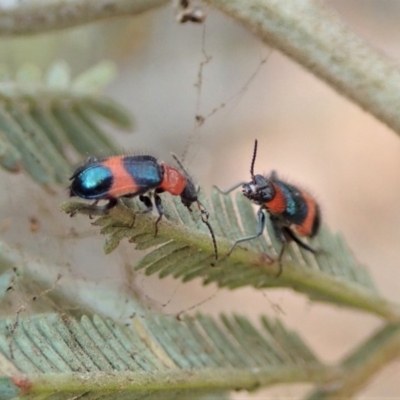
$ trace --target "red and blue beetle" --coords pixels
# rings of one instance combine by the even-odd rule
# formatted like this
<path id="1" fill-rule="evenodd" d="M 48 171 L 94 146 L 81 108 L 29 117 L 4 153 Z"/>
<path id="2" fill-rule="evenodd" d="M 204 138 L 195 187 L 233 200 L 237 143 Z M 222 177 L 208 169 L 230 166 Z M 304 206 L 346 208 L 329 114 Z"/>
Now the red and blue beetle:
<path id="1" fill-rule="evenodd" d="M 134 156 L 114 156 L 101 159 L 90 157 L 85 164 L 75 170 L 71 178 L 70 195 L 95 201 L 91 207 L 98 212 L 105 212 L 117 205 L 117 198 L 130 198 L 138 196 L 148 209 L 144 212 L 151 212 L 154 204 L 147 193 L 152 191 L 155 205 L 159 215 L 155 224 L 157 236 L 159 222 L 163 215 L 163 208 L 160 193 L 167 192 L 175 196 L 180 196 L 183 204 L 191 211 L 191 205 L 196 202 L 200 211 L 202 222 L 206 224 L 210 232 L 214 246 L 215 258 L 219 259 L 215 236 L 211 226 L 208 221 L 209 214 L 198 198 L 198 190 L 178 159 L 174 157 L 179 166 L 181 171 L 164 163 L 149 155 L 136 155 Z M 309 237 L 315 236 L 319 229 L 321 221 L 321 215 L 319 206 L 315 199 L 306 191 L 279 179 L 275 170 L 268 176 L 254 174 L 254 166 L 256 158 L 258 143 L 256 139 L 254 148 L 250 171 L 251 177 L 251 182 L 242 182 L 222 193 L 227 194 L 241 185 L 244 196 L 261 207 L 257 211 L 258 223 L 258 229 L 254 235 L 240 238 L 236 240 L 228 253 L 228 257 L 238 244 L 261 236 L 265 227 L 265 211 L 269 213 L 272 226 L 277 237 L 283 244 L 278 259 L 280 269 L 278 276 L 282 272 L 281 261 L 285 248 L 286 243 L 292 240 L 305 249 L 316 254 L 316 250 L 301 240 L 298 236 Z M 109 200 L 104 206 L 96 206 L 100 200 Z"/>
<path id="2" fill-rule="evenodd" d="M 146 212 L 152 211 L 153 203 L 147 193 L 153 191 L 154 202 L 159 215 L 155 224 L 155 237 L 158 231 L 158 225 L 164 213 L 160 193 L 167 192 L 175 196 L 180 196 L 183 204 L 191 211 L 191 204 L 196 203 L 200 211 L 202 221 L 209 229 L 213 242 L 216 260 L 219 258 L 215 236 L 211 226 L 208 221 L 209 214 L 198 198 L 198 191 L 192 179 L 185 170 L 175 155 L 174 157 L 182 171 L 168 165 L 149 155 L 123 156 L 119 155 L 100 159 L 90 157 L 83 165 L 76 169 L 71 177 L 70 196 L 77 196 L 84 199 L 94 200 L 92 206 L 94 211 L 102 213 L 116 206 L 118 198 L 130 198 L 138 196 L 140 201 L 144 203 L 147 208 Z M 96 206 L 100 200 L 108 200 L 108 203 L 102 206 Z"/>
<path id="3" fill-rule="evenodd" d="M 279 179 L 275 170 L 268 176 L 258 174 L 254 175 L 254 166 L 257 153 L 257 147 L 258 143 L 256 139 L 254 148 L 250 171 L 251 177 L 251 182 L 242 182 L 227 190 L 221 192 L 226 194 L 242 185 L 242 191 L 245 196 L 260 207 L 257 213 L 258 221 L 258 227 L 257 232 L 253 235 L 237 239 L 229 251 L 228 255 L 230 255 L 238 244 L 247 241 L 252 240 L 261 236 L 264 230 L 265 224 L 265 218 L 264 211 L 268 212 L 274 232 L 283 245 L 278 257 L 280 269 L 279 276 L 281 272 L 281 260 L 287 242 L 293 240 L 301 247 L 315 254 L 316 250 L 307 244 L 300 240 L 298 236 L 308 237 L 312 237 L 316 235 L 319 229 L 321 221 L 321 215 L 319 206 L 315 199 L 306 191 L 296 186 L 287 183 Z"/>

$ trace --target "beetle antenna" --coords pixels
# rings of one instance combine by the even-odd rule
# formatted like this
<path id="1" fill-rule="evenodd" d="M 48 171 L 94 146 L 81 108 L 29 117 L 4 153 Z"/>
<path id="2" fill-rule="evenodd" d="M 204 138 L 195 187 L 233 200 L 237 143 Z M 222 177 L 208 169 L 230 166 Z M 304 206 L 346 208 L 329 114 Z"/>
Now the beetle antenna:
<path id="1" fill-rule="evenodd" d="M 171 153 L 172 156 L 177 163 L 178 165 L 184 173 L 186 177 L 186 178 L 190 179 L 192 182 L 192 179 L 188 172 L 186 170 L 181 162 L 178 158 L 174 153 Z"/>
<path id="2" fill-rule="evenodd" d="M 202 221 L 208 228 L 212 238 L 214 249 L 215 259 L 218 260 L 218 252 L 216 240 L 215 235 L 211 226 L 208 220 L 209 216 L 209 214 L 205 207 L 203 205 L 199 200 L 197 200 L 197 204 L 199 209 L 201 213 L 201 217 Z"/>
<path id="3" fill-rule="evenodd" d="M 250 171 L 252 179 L 254 178 L 254 166 L 257 153 L 257 150 L 258 142 L 256 138 L 255 142 L 254 147 L 252 160 L 251 165 Z"/>
<path id="4" fill-rule="evenodd" d="M 208 212 L 202 203 L 198 200 L 197 199 L 197 204 L 201 214 L 201 218 L 202 222 L 206 225 L 211 235 L 213 243 L 214 249 L 215 259 L 218 260 L 218 252 L 216 240 L 215 235 L 211 226 L 208 220 L 209 216 Z M 192 181 L 191 177 L 183 166 L 181 162 L 178 158 L 174 153 L 171 153 L 172 156 L 186 176 L 188 180 Z"/>

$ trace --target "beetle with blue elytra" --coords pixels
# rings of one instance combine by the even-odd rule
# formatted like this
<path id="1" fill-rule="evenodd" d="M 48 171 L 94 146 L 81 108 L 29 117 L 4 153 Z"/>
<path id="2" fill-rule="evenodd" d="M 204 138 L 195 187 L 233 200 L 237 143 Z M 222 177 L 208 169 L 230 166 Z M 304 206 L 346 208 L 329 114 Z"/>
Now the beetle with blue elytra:
<path id="1" fill-rule="evenodd" d="M 145 212 L 150 212 L 153 208 L 153 202 L 147 193 L 153 190 L 154 203 L 159 215 L 155 223 L 155 237 L 158 232 L 158 225 L 164 213 L 160 193 L 167 192 L 175 196 L 180 196 L 182 202 L 191 212 L 191 204 L 196 203 L 200 211 L 202 222 L 206 224 L 212 237 L 216 259 L 218 259 L 218 253 L 215 236 L 209 221 L 209 214 L 198 198 L 198 190 L 193 181 L 175 155 L 174 157 L 182 171 L 162 162 L 158 162 L 155 157 L 148 155 L 119 155 L 102 158 L 89 157 L 83 165 L 77 168 L 71 177 L 70 196 L 77 196 L 84 199 L 95 200 L 91 206 L 96 212 L 105 213 L 117 205 L 118 198 L 130 198 L 138 196 L 147 208 Z M 100 200 L 108 200 L 108 203 L 102 206 L 97 205 Z"/>
<path id="2" fill-rule="evenodd" d="M 282 271 L 281 261 L 287 242 L 293 240 L 301 247 L 313 253 L 317 253 L 315 249 L 301 240 L 298 236 L 311 237 L 315 236 L 319 229 L 321 221 L 320 207 L 314 198 L 305 190 L 279 179 L 277 174 L 274 170 L 270 175 L 266 176 L 259 174 L 254 174 L 254 166 L 257 153 L 258 140 L 255 140 L 253 155 L 250 171 L 251 177 L 251 182 L 242 182 L 225 191 L 218 189 L 221 193 L 226 194 L 241 186 L 243 195 L 260 207 L 257 213 L 258 223 L 258 228 L 254 235 L 243 237 L 236 240 L 228 253 L 228 256 L 232 253 L 236 246 L 240 243 L 258 238 L 262 235 L 265 225 L 265 216 L 264 211 L 268 212 L 272 226 L 277 237 L 282 243 L 282 247 L 278 256 L 279 270 L 278 276 Z"/>

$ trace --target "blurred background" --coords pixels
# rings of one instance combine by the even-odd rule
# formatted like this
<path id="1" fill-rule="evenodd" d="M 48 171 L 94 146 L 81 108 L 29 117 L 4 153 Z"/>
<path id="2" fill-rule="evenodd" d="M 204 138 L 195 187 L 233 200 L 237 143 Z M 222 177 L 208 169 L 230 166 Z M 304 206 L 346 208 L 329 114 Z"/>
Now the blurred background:
<path id="1" fill-rule="evenodd" d="M 111 59 L 118 65 L 119 75 L 106 93 L 123 104 L 131 111 L 136 121 L 133 133 L 110 132 L 125 151 L 150 153 L 170 163 L 170 151 L 182 156 L 188 142 L 185 164 L 206 192 L 214 184 L 226 188 L 239 181 L 248 179 L 254 139 L 260 140 L 256 171 L 264 174 L 275 168 L 285 179 L 307 188 L 320 201 L 324 220 L 332 230 L 343 232 L 357 259 L 368 266 L 381 294 L 395 302 L 400 303 L 399 253 L 400 225 L 400 141 L 397 135 L 277 51 L 267 48 L 235 22 L 213 10 L 205 9 L 208 15 L 204 25 L 177 24 L 172 7 L 164 7 L 135 18 L 118 19 L 77 28 L 30 37 L 1 39 L 0 61 L 13 69 L 26 62 L 36 63 L 45 69 L 57 59 L 66 59 L 75 75 L 104 59 Z M 380 326 L 382 321 L 372 316 L 329 306 L 312 304 L 303 297 L 287 290 L 257 291 L 250 288 L 230 292 L 202 286 L 200 280 L 184 285 L 172 279 L 161 280 L 131 273 L 131 267 L 140 255 L 126 242 L 108 257 L 103 254 L 104 239 L 85 217 L 71 218 L 59 211 L 59 204 L 67 199 L 67 185 L 55 195 L 44 192 L 23 175 L 12 176 L 0 171 L 2 185 L 0 223 L 4 240 L 30 253 L 32 257 L 67 266 L 65 272 L 78 279 L 102 283 L 111 282 L 127 292 L 138 287 L 143 296 L 167 313 L 176 313 L 196 306 L 191 312 L 202 310 L 214 314 L 224 311 L 251 315 L 254 321 L 260 313 L 281 317 L 288 326 L 298 330 L 319 356 L 327 362 L 336 362 Z M 400 2 L 390 0 L 340 1 L 327 1 L 358 34 L 397 64 L 400 60 Z M 383 371 L 357 398 L 400 398 L 399 363 L 394 363 Z M 235 399 L 297 398 L 309 388 L 299 385 L 275 388 L 254 394 L 236 393 Z M 194 117 L 198 114 L 206 118 L 204 124 L 197 130 Z M 129 310 L 120 308 L 121 317 L 129 314 Z M 199 69 L 203 62 L 200 87 Z"/>

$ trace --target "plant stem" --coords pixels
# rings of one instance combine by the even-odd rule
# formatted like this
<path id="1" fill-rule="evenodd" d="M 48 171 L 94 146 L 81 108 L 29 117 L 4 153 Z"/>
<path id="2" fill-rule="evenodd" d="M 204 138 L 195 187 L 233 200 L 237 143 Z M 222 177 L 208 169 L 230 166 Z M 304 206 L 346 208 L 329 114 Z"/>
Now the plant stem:
<path id="1" fill-rule="evenodd" d="M 319 365 L 313 369 L 308 368 L 288 367 L 259 368 L 258 370 L 252 370 L 229 368 L 207 368 L 196 370 L 173 369 L 168 372 L 162 371 L 150 373 L 137 371 L 138 372 L 96 373 L 88 373 L 52 374 L 29 376 L 31 386 L 30 393 L 77 392 L 93 391 L 102 392 L 120 390 L 134 391 L 161 390 L 192 390 L 196 389 L 211 390 L 219 389 L 231 390 L 233 381 L 237 390 L 252 390 L 258 387 L 265 387 L 280 382 L 292 383 L 297 382 L 328 381 L 332 379 L 332 370 Z"/>
<path id="2" fill-rule="evenodd" d="M 1 6 L 0 21 L 0 35 L 25 35 L 61 29 L 118 16 L 130 16 L 142 13 L 153 8 L 167 4 L 170 0 L 38 0 L 34 1 L 29 1 L 2 2 Z"/>
<path id="3" fill-rule="evenodd" d="M 205 265 L 200 276 L 207 282 L 214 282 L 221 287 L 228 286 L 233 283 L 235 288 L 246 286 L 254 286 L 258 288 L 271 287 L 286 287 L 308 295 L 313 301 L 322 301 L 350 307 L 372 313 L 392 322 L 400 322 L 400 306 L 387 300 L 372 290 L 366 288 L 361 285 L 312 269 L 303 268 L 293 262 L 283 262 L 283 271 L 280 277 L 276 278 L 276 267 L 263 260 L 258 253 L 239 248 L 229 257 L 222 256 L 215 267 Z M 106 243 L 111 246 L 111 251 L 115 248 L 123 237 L 132 238 L 137 232 L 153 234 L 154 230 L 154 217 L 150 215 L 137 215 L 134 229 L 130 224 L 133 215 L 131 210 L 125 207 L 116 207 L 93 224 L 102 226 L 104 232 L 110 235 Z M 165 237 L 165 242 L 172 240 L 199 250 L 212 257 L 214 249 L 208 234 L 164 219 L 160 224 L 159 238 Z M 68 213 L 93 213 L 88 205 L 78 202 L 63 203 L 61 208 Z M 226 254 L 232 246 L 232 242 L 224 238 L 218 237 L 217 242 L 221 255 Z M 239 267 L 243 267 L 247 270 L 253 270 L 254 274 L 251 280 L 243 281 L 237 273 Z M 164 206 L 169 205 L 168 201 L 164 201 Z M 236 275 L 239 281 L 234 281 Z"/>
<path id="4" fill-rule="evenodd" d="M 346 282 L 326 275 L 318 271 L 309 271 L 306 269 L 301 269 L 294 265 L 286 263 L 282 275 L 282 279 L 288 282 L 288 286 L 295 288 L 297 290 L 307 294 L 311 299 L 323 301 L 331 302 L 335 302 L 340 305 L 344 305 L 375 314 L 393 322 L 400 322 L 400 306 L 387 300 L 375 293 L 358 285 Z"/>
<path id="5" fill-rule="evenodd" d="M 332 11 L 316 0 L 298 0 L 294 1 L 282 0 L 202 0 L 207 4 L 218 9 L 242 23 L 266 44 L 281 51 L 330 85 L 340 93 L 353 101 L 400 134 L 400 118 L 398 112 L 400 105 L 400 70 L 394 63 L 373 48 L 349 29 L 347 25 Z M 118 16 L 131 16 L 168 3 L 168 0 L 50 0 L 42 1 L 14 2 L 7 6 L 2 6 L 0 17 L 0 35 L 11 35 L 32 34 L 65 28 Z"/>
<path id="6" fill-rule="evenodd" d="M 331 10 L 323 6 L 322 2 L 315 0 L 298 0 L 294 1 L 280 0 L 203 0 L 208 4 L 239 21 L 266 44 L 281 51 L 333 87 L 336 91 L 352 100 L 400 134 L 400 119 L 398 111 L 400 107 L 400 70 L 396 65 L 373 48 L 349 29 L 347 25 Z"/>
<path id="7" fill-rule="evenodd" d="M 344 370 L 343 379 L 339 383 L 320 388 L 312 392 L 306 400 L 320 400 L 349 399 L 367 385 L 375 374 L 390 362 L 399 357 L 400 353 L 400 324 L 388 324 L 357 348 L 351 355 L 346 358 L 338 368 Z"/>

